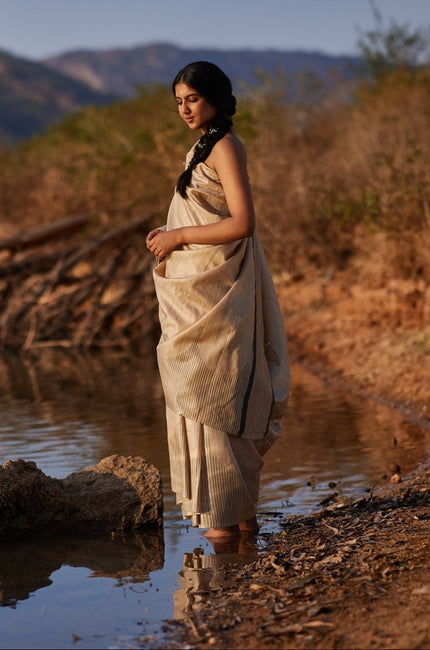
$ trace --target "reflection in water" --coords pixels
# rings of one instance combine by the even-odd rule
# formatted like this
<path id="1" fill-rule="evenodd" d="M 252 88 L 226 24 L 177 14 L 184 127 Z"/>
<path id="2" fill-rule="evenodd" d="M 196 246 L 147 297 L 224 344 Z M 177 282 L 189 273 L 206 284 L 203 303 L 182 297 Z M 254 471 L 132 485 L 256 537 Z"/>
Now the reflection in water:
<path id="1" fill-rule="evenodd" d="M 18 457 L 33 461 L 46 473 L 61 478 L 72 472 L 98 463 L 101 459 L 114 453 L 122 455 L 141 455 L 167 474 L 167 442 L 165 438 L 164 405 L 155 358 L 151 356 L 143 358 L 122 353 L 78 353 L 54 349 L 41 351 L 35 358 L 9 354 L 0 356 L 0 408 L 1 412 L 0 431 L 0 461 Z"/>
<path id="2" fill-rule="evenodd" d="M 66 537 L 7 544 L 3 542 L 0 546 L 0 605 L 5 606 L 16 607 L 17 603 L 26 599 L 35 591 L 52 584 L 50 576 L 64 565 L 72 567 L 85 567 L 91 570 L 94 577 L 112 577 L 120 584 L 148 581 L 150 572 L 162 569 L 164 562 L 164 539 L 162 530 L 151 529 L 144 532 L 125 536 L 121 535 L 110 537 Z"/>
<path id="3" fill-rule="evenodd" d="M 204 548 L 198 547 L 190 553 L 184 553 L 182 569 L 179 573 L 179 588 L 174 594 L 174 610 L 173 615 L 175 619 L 184 618 L 184 614 L 192 610 L 194 605 L 207 598 L 210 593 L 227 586 L 227 577 L 226 568 L 230 565 L 242 565 L 255 559 L 258 555 L 257 546 L 245 535 L 235 542 L 223 543 L 219 541 L 214 543 L 215 554 L 204 555 Z"/>
<path id="4" fill-rule="evenodd" d="M 0 545 L 0 595 L 4 607 L 0 609 L 0 648 L 45 647 L 83 647 L 87 648 L 128 647 L 130 636 L 138 637 L 141 632 L 154 633 L 162 627 L 162 620 L 189 610 L 197 600 L 221 585 L 225 579 L 222 567 L 231 562 L 241 562 L 259 552 L 254 543 L 241 548 L 212 548 L 199 531 L 184 523 L 170 488 L 164 404 L 155 357 L 144 357 L 118 352 L 78 353 L 47 349 L 34 356 L 0 355 L 0 464 L 15 457 L 34 461 L 45 474 L 58 478 L 94 465 L 112 454 L 142 457 L 160 469 L 164 490 L 164 541 L 159 531 L 123 538 L 106 539 L 68 538 Z M 291 399 L 283 423 L 283 434 L 266 456 L 261 478 L 261 496 L 258 517 L 263 533 L 278 529 L 281 516 L 312 511 L 332 490 L 328 483 L 334 482 L 340 495 L 367 489 L 389 477 L 390 465 L 399 464 L 404 476 L 428 458 L 429 445 L 428 432 L 405 420 L 398 411 L 333 390 L 298 366 L 293 366 Z M 103 578 L 111 577 L 119 585 L 131 584 L 123 595 L 109 591 Z M 98 580 L 90 580 L 77 567 L 87 567 Z M 85 640 L 79 645 L 71 637 L 77 634 Z M 179 589 L 173 596 L 180 566 Z M 50 611 L 52 615 L 41 616 L 41 611 Z M 145 582 L 144 590 L 134 582 Z"/>
<path id="5" fill-rule="evenodd" d="M 160 469 L 165 487 L 169 485 L 168 457 L 163 396 L 155 356 L 142 357 L 120 352 L 75 353 L 71 351 L 41 350 L 36 357 L 23 357 L 14 354 L 0 355 L 0 462 L 17 457 L 35 461 L 44 472 L 58 478 L 97 463 L 103 458 L 114 453 L 126 456 L 140 455 Z M 296 364 L 292 369 L 292 388 L 290 401 L 283 423 L 283 434 L 266 456 L 262 477 L 262 503 L 296 500 L 304 480 L 311 477 L 314 485 L 327 480 L 342 480 L 344 490 L 371 484 L 388 472 L 391 464 L 401 465 L 403 475 L 415 468 L 428 455 L 428 433 L 418 426 L 404 420 L 402 414 L 380 404 L 346 395 L 327 386 Z"/>
<path id="6" fill-rule="evenodd" d="M 261 508 L 274 510 L 281 502 L 293 513 L 313 510 L 329 492 L 328 483 L 335 482 L 339 496 L 352 495 L 363 489 L 368 490 L 389 480 L 391 466 L 399 464 L 403 477 L 428 458 L 429 450 L 429 432 L 405 419 L 401 413 L 382 404 L 345 394 L 325 385 L 297 364 L 292 369 L 292 390 L 289 406 L 283 421 L 283 435 L 265 457 L 265 465 L 262 473 Z"/>

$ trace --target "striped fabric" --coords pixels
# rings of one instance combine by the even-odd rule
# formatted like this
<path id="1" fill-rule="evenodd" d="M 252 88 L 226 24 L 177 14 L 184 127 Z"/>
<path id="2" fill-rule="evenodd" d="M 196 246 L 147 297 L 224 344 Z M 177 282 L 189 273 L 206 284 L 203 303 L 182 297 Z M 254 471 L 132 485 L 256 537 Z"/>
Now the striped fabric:
<path id="1" fill-rule="evenodd" d="M 280 435 L 281 429 L 279 421 L 271 421 L 267 435 L 259 440 L 241 439 L 185 418 L 176 414 L 167 408 L 166 411 L 172 492 L 176 492 L 176 503 L 181 506 L 183 519 L 190 518 L 192 525 L 204 528 L 229 526 L 250 519 L 256 514 L 259 492 L 260 472 L 263 465 L 262 457 Z"/>
<path id="2" fill-rule="evenodd" d="M 262 456 L 279 434 L 281 417 L 287 404 L 290 382 L 288 353 L 283 321 L 269 268 L 256 231 L 252 237 L 222 245 L 190 245 L 174 251 L 154 269 L 154 279 L 159 305 L 159 316 L 162 333 L 157 349 L 158 362 L 166 403 L 172 487 L 182 508 L 183 516 L 192 518 L 193 525 L 204 527 L 224 527 L 252 518 L 256 512 Z M 186 200 L 175 192 L 168 215 L 167 230 L 183 226 L 213 223 L 229 217 L 225 196 L 216 172 L 203 162 L 194 169 Z"/>
<path id="3" fill-rule="evenodd" d="M 192 245 L 174 251 L 154 269 L 154 279 L 159 305 L 159 315 L 162 334 L 157 350 L 159 368 L 167 405 L 173 412 L 229 434 L 252 439 L 260 438 L 265 435 L 271 418 L 279 418 L 286 406 L 289 390 L 289 365 L 284 325 L 272 279 L 262 247 L 255 231 L 253 237 L 217 246 Z M 175 193 L 168 215 L 167 229 L 214 222 L 229 216 L 222 187 L 216 172 L 201 162 L 193 172 L 187 200 Z"/>

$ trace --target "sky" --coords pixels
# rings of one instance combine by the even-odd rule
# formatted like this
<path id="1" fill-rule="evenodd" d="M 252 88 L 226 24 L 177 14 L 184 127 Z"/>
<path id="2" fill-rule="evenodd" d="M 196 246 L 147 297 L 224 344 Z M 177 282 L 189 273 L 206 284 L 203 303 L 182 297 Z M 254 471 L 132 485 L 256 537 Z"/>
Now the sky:
<path id="1" fill-rule="evenodd" d="M 162 42 L 191 48 L 202 47 L 221 49 L 269 49 L 318 51 L 329 54 L 356 54 L 359 30 L 365 31 L 375 26 L 372 1 L 382 15 L 384 24 L 388 26 L 391 20 L 413 28 L 430 25 L 430 0 L 182 0 L 0 0 L 0 49 L 35 60 L 75 49 L 87 49 L 94 50 L 130 47 Z"/>

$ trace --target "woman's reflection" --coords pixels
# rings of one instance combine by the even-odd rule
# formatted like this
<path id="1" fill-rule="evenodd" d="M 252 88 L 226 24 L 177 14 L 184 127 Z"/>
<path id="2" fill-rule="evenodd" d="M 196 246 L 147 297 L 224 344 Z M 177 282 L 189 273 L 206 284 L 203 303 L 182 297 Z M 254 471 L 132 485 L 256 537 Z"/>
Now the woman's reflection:
<path id="1" fill-rule="evenodd" d="M 192 610 L 194 605 L 205 599 L 210 593 L 221 589 L 229 584 L 229 578 L 228 567 L 234 565 L 243 565 L 250 562 L 258 556 L 258 550 L 255 535 L 243 534 L 237 539 L 226 541 L 210 540 L 214 550 L 214 554 L 204 555 L 204 549 L 200 547 L 196 548 L 190 553 L 184 553 L 182 569 L 179 573 L 179 589 L 173 594 L 174 610 L 173 615 L 175 619 L 184 618 L 184 613 Z"/>

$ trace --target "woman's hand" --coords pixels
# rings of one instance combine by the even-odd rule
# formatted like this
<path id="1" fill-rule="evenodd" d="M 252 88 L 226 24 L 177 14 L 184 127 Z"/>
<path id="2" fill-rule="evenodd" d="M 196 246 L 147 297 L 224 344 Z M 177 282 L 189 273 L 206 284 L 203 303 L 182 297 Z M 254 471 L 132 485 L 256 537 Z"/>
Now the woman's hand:
<path id="1" fill-rule="evenodd" d="M 164 259 L 170 252 L 184 245 L 196 244 L 211 245 L 219 245 L 252 236 L 255 225 L 255 216 L 251 189 L 247 172 L 246 153 L 242 143 L 236 136 L 228 134 L 216 143 L 206 162 L 216 171 L 223 187 L 230 216 L 214 223 L 186 226 L 166 231 L 159 229 L 152 230 L 148 235 L 146 241 L 147 248 L 160 260 Z"/>
<path id="2" fill-rule="evenodd" d="M 181 228 L 173 229 L 169 231 L 165 231 L 160 229 L 153 229 L 147 236 L 146 241 L 146 245 L 149 251 L 150 251 L 160 260 L 164 259 L 170 252 L 179 247 L 182 243 L 179 235 Z"/>

